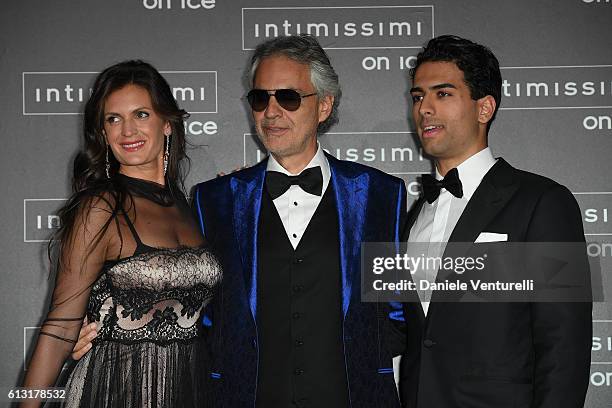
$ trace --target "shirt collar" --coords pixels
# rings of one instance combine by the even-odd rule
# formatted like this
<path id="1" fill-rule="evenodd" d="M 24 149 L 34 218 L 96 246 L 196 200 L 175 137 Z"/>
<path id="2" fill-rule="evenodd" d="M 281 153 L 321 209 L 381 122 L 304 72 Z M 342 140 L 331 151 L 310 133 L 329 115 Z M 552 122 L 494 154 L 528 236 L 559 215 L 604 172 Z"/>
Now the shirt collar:
<path id="1" fill-rule="evenodd" d="M 331 176 L 330 168 L 329 163 L 325 155 L 323 150 L 317 140 L 317 150 L 314 156 L 304 169 L 304 170 L 310 168 L 319 166 L 321 169 L 323 181 L 322 188 L 322 192 L 325 192 L 330 180 Z M 297 174 L 292 174 L 279 164 L 277 160 L 270 153 L 269 158 L 267 165 L 267 171 L 275 171 L 280 172 L 287 175 L 295 175 Z"/>
<path id="2" fill-rule="evenodd" d="M 486 148 L 473 155 L 460 164 L 457 168 L 463 189 L 463 197 L 469 201 L 485 175 L 495 163 L 496 159 L 494 158 L 490 147 L 486 147 Z M 436 179 L 440 180 L 443 178 L 436 166 Z"/>

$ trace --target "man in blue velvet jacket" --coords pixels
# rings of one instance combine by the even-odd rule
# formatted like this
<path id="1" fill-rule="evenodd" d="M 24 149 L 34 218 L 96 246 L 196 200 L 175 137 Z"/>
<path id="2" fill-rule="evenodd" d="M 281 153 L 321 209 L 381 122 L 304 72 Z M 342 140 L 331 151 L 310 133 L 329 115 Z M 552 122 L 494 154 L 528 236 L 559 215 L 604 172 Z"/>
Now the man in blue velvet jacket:
<path id="1" fill-rule="evenodd" d="M 387 303 L 364 303 L 360 301 L 360 251 L 362 242 L 397 242 L 405 206 L 406 191 L 403 181 L 366 166 L 338 160 L 323 152 L 317 141 L 317 134 L 324 133 L 335 120 L 340 94 L 338 78 L 324 51 L 314 38 L 306 35 L 272 39 L 257 47 L 251 62 L 251 90 L 247 95 L 259 139 L 271 156 L 252 167 L 197 185 L 194 196 L 203 234 L 216 249 L 224 270 L 223 284 L 208 309 L 212 352 L 213 399 L 222 407 L 286 408 L 291 407 L 399 407 L 393 373 L 387 326 L 394 311 Z"/>

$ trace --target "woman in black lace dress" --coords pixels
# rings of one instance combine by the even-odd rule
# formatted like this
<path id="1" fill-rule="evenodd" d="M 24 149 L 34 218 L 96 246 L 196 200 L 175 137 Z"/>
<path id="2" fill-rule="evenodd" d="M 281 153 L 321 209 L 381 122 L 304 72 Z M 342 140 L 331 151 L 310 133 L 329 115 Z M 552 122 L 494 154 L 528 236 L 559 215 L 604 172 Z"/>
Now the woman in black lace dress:
<path id="1" fill-rule="evenodd" d="M 54 242 L 57 255 L 57 275 L 50 309 L 44 322 L 23 386 L 36 389 L 53 386 L 77 338 L 84 315 L 97 324 L 98 332 L 91 351 L 78 362 L 68 381 L 66 407 L 203 407 L 206 396 L 206 350 L 200 343 L 200 312 L 210 299 L 221 276 L 219 264 L 205 245 L 184 196 L 182 164 L 185 158 L 184 111 L 178 108 L 168 84 L 153 67 L 140 61 L 127 61 L 108 68 L 98 76 L 85 110 L 84 123 L 84 148 L 74 161 L 73 193 L 60 213 L 62 224 Z"/>

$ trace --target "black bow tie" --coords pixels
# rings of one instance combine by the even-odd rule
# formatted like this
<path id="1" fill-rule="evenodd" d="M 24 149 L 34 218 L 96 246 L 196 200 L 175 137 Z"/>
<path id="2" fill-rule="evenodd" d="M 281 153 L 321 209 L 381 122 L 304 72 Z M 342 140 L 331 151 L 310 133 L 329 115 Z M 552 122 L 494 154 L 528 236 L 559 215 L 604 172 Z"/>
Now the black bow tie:
<path id="1" fill-rule="evenodd" d="M 441 180 L 437 180 L 432 176 L 428 174 L 422 175 L 422 185 L 425 198 L 431 205 L 439 196 L 441 188 L 444 188 L 456 197 L 459 198 L 463 197 L 463 192 L 461 180 L 459 179 L 458 170 L 454 168 L 447 172 L 446 176 Z"/>
<path id="2" fill-rule="evenodd" d="M 296 176 L 289 176 L 283 173 L 274 171 L 268 171 L 266 175 L 266 187 L 272 199 L 273 200 L 279 197 L 287 191 L 291 185 L 297 185 L 306 192 L 311 194 L 320 196 L 322 193 L 322 185 L 323 181 L 321 169 L 319 166 L 306 169 Z"/>

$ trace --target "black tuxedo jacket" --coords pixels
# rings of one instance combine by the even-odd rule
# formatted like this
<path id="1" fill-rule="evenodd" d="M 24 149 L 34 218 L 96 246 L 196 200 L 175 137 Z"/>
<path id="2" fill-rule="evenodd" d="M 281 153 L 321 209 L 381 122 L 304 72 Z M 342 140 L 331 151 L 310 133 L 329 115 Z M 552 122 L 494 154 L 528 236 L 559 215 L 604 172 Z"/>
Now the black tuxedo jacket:
<path id="1" fill-rule="evenodd" d="M 402 359 L 400 389 L 403 407 L 437 408 L 522 407 L 546 408 L 582 407 L 588 385 L 592 336 L 591 303 L 431 303 L 426 318 L 419 302 L 405 304 L 408 345 Z M 482 231 L 507 234 L 509 242 L 585 242 L 579 207 L 570 191 L 550 179 L 515 169 L 501 158 L 496 163 L 485 176 L 466 207 L 450 237 L 449 242 L 473 242 Z M 406 240 L 424 202 L 420 199 L 409 214 L 403 234 Z"/>

